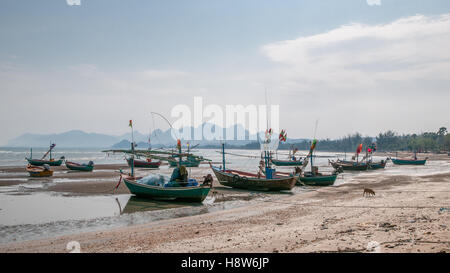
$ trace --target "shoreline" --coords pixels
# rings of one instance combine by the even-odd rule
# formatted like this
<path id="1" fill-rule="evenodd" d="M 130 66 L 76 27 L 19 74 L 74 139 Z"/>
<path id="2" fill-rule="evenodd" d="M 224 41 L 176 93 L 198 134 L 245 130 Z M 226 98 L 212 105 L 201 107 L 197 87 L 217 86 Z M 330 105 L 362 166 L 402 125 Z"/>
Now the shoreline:
<path id="1" fill-rule="evenodd" d="M 115 228 L 94 232 L 78 233 L 51 238 L 0 245 L 0 252 L 67 252 L 66 244 L 74 240 L 80 242 L 82 252 L 264 252 L 368 252 L 367 245 L 372 242 L 378 242 L 379 248 L 374 251 L 385 252 L 450 252 L 450 246 L 450 170 L 436 174 L 420 175 L 403 175 L 379 173 L 368 173 L 356 181 L 332 187 L 314 188 L 301 194 L 287 195 L 280 198 L 267 200 L 244 206 L 211 212 L 204 214 L 155 221 L 144 224 Z M 362 197 L 363 187 L 372 188 L 376 193 L 375 197 Z M 433 155 L 430 161 L 434 160 L 450 162 L 448 155 Z M 232 189 L 216 187 L 225 195 L 239 192 Z M 83 187 L 89 182 L 73 182 Z M 197 175 L 202 174 L 204 170 L 198 167 Z"/>

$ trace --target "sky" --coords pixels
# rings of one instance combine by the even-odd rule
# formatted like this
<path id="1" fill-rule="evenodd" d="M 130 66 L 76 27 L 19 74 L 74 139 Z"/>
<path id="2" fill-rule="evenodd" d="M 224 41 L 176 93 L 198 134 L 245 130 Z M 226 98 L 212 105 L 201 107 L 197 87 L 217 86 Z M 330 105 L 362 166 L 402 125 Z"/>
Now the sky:
<path id="1" fill-rule="evenodd" d="M 435 131 L 442 126 L 450 127 L 450 89 L 450 0 L 392 0 L 286 0 L 282 1 L 256 0 L 175 0 L 155 1 L 133 0 L 50 0 L 44 1 L 2 0 L 0 6 L 0 145 L 23 133 L 57 133 L 75 129 L 93 132 L 118 135 L 128 131 L 128 120 L 133 119 L 135 128 L 145 134 L 152 126 L 167 130 L 167 123 L 152 120 L 150 111 L 161 113 L 172 121 L 171 109 L 180 103 L 193 107 L 194 96 L 201 97 L 205 105 L 265 105 L 265 89 L 270 104 L 278 104 L 280 108 L 280 125 L 292 138 L 312 138 L 318 120 L 317 138 L 335 138 L 356 132 L 370 136 L 389 130 L 404 133 Z"/>

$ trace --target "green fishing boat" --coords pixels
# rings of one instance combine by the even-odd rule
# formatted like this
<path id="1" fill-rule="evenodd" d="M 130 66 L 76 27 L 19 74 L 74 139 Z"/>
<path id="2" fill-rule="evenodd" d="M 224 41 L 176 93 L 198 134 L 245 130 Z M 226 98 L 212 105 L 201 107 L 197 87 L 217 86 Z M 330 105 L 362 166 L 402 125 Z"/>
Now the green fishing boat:
<path id="1" fill-rule="evenodd" d="M 287 160 L 271 159 L 273 165 L 278 166 L 300 166 L 304 163 L 303 162 L 302 160 Z"/>
<path id="2" fill-rule="evenodd" d="M 44 155 L 41 159 L 35 159 L 31 158 L 33 157 L 32 148 L 31 150 L 29 159 L 28 157 L 25 158 L 28 162 L 30 165 L 37 166 L 42 166 L 45 164 L 49 165 L 50 166 L 61 166 L 65 158 L 64 156 L 60 157 L 60 159 L 56 160 L 52 158 L 52 151 L 56 144 L 52 143 L 54 144 L 51 144 L 49 149 Z M 51 155 L 49 157 L 49 160 L 46 160 L 47 155 Z"/>
<path id="3" fill-rule="evenodd" d="M 305 185 L 312 186 L 328 186 L 333 185 L 337 177 L 337 174 L 327 175 L 317 174 L 315 175 L 309 172 L 305 172 L 303 176 L 299 176 L 299 179 L 300 183 Z"/>
<path id="4" fill-rule="evenodd" d="M 318 167 L 313 165 L 313 153 L 317 143 L 316 138 L 312 142 L 309 153 L 305 161 L 303 168 L 308 164 L 308 156 L 310 161 L 311 167 L 311 171 L 302 173 L 303 169 L 297 170 L 301 173 L 298 177 L 298 181 L 301 185 L 314 186 L 329 186 L 333 185 L 336 180 L 337 176 L 343 169 L 339 168 L 331 174 L 327 175 L 318 172 Z"/>
<path id="5" fill-rule="evenodd" d="M 37 166 L 42 166 L 45 164 L 49 165 L 50 166 L 61 166 L 64 160 L 64 157 L 62 157 L 58 160 L 54 160 L 54 159 L 49 160 L 45 160 L 26 158 L 30 165 Z"/>
<path id="6" fill-rule="evenodd" d="M 131 174 L 125 174 L 120 170 L 121 175 L 119 182 L 115 188 L 116 190 L 118 188 L 122 180 L 131 193 L 139 197 L 164 200 L 173 200 L 191 202 L 202 202 L 206 197 L 212 187 L 213 180 L 211 175 L 205 177 L 203 184 L 199 185 L 196 179 L 189 179 L 187 168 L 179 163 L 178 167 L 173 170 L 171 177 L 166 178 L 162 175 L 155 174 L 151 174 L 145 177 L 136 177 L 134 173 L 135 166 L 134 162 L 135 156 L 133 132 L 132 120 L 130 120 L 130 125 L 132 132 L 131 156 L 130 160 Z M 177 157 L 180 163 L 182 161 L 182 157 L 187 155 L 181 153 L 181 147 L 180 149 L 180 153 L 171 155 Z M 180 146 L 180 140 L 178 140 L 179 148 Z"/>
<path id="7" fill-rule="evenodd" d="M 94 168 L 94 163 L 95 162 L 91 161 L 87 164 L 81 164 L 73 162 L 65 161 L 65 164 L 67 168 L 71 170 L 78 171 L 92 172 Z"/>
<path id="8" fill-rule="evenodd" d="M 188 167 L 198 167 L 202 160 L 196 158 L 199 158 L 197 157 L 191 156 L 187 156 L 187 159 L 185 160 L 177 161 L 176 157 L 172 157 L 171 159 L 173 160 L 169 160 L 170 167 L 176 167 L 179 165 L 185 166 Z"/>
<path id="9" fill-rule="evenodd" d="M 399 165 L 425 165 L 427 158 L 422 160 L 414 159 L 401 159 L 391 158 L 391 160 L 394 164 Z"/>
<path id="10" fill-rule="evenodd" d="M 132 194 L 140 197 L 163 200 L 176 200 L 190 202 L 202 202 L 206 197 L 211 189 L 211 185 L 204 185 L 188 187 L 169 187 L 155 186 L 138 183 L 138 181 L 142 177 L 133 177 L 128 175 L 122 174 L 121 178 L 122 178 L 125 184 Z"/>

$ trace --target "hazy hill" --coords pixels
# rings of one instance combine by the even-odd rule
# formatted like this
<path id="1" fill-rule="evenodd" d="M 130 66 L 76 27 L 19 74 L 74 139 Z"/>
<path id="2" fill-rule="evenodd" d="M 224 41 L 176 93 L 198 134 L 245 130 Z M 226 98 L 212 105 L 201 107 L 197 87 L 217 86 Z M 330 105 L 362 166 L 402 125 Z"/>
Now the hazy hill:
<path id="1" fill-rule="evenodd" d="M 107 148 L 112 147 L 119 149 L 130 147 L 131 133 L 127 133 L 122 135 L 111 135 L 95 133 L 89 133 L 79 130 L 72 130 L 67 132 L 56 134 L 35 134 L 27 133 L 10 140 L 7 145 L 10 147 L 48 147 L 51 142 L 56 143 L 58 147 L 83 148 Z M 176 145 L 176 138 L 173 138 L 170 130 L 165 131 L 157 129 L 152 132 L 150 136 L 152 147 L 172 147 Z M 243 146 L 251 143 L 257 141 L 256 134 L 252 135 L 240 125 L 235 125 L 226 129 L 218 126 L 212 126 L 213 130 L 222 130 L 225 137 L 227 131 L 234 129 L 235 139 L 238 131 L 244 132 L 245 140 L 239 140 L 227 141 L 227 144 L 237 146 Z M 148 148 L 148 143 L 149 135 L 134 131 L 134 139 L 139 148 Z M 217 146 L 221 144 L 221 140 L 190 140 L 191 147 L 199 143 L 199 147 L 206 146 Z M 200 131 L 208 124 L 204 124 L 196 128 L 185 128 L 185 130 L 190 130 L 193 138 L 196 130 Z M 288 139 L 289 142 L 296 142 L 296 139 Z M 184 147 L 187 141 L 182 140 Z"/>

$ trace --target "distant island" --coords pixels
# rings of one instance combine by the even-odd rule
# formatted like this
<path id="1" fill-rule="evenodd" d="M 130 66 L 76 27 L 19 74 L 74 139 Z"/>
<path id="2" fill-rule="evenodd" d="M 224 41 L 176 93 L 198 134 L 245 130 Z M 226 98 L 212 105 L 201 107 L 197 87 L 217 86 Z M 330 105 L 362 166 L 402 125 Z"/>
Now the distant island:
<path id="1" fill-rule="evenodd" d="M 358 144 L 362 143 L 366 147 L 376 142 L 378 151 L 404 151 L 433 152 L 441 152 L 450 150 L 450 137 L 446 127 L 441 127 L 435 132 L 428 132 L 417 134 L 399 134 L 393 131 L 389 131 L 382 133 L 374 137 L 366 136 L 356 133 L 337 139 L 325 139 L 319 140 L 316 149 L 322 151 L 351 152 L 355 150 Z M 74 130 L 58 134 L 24 134 L 9 141 L 7 147 L 48 147 L 50 141 L 56 143 L 58 147 L 71 148 L 102 148 L 125 149 L 130 147 L 131 134 L 127 133 L 119 136 L 94 133 L 87 133 L 80 130 Z M 151 133 L 151 148 L 173 148 L 176 144 L 176 140 L 172 138 L 170 130 L 164 131 L 158 129 Z M 247 139 L 243 140 L 226 141 L 227 149 L 259 149 L 260 145 L 257 141 L 249 140 L 249 132 L 245 131 Z M 311 139 L 296 139 L 288 138 L 287 142 L 280 143 L 279 150 L 287 150 L 295 147 L 300 150 L 308 150 L 310 145 Z M 212 141 L 204 140 L 202 141 L 190 141 L 191 147 L 204 148 L 221 148 L 221 141 L 214 140 Z M 134 133 L 135 141 L 139 149 L 146 149 L 150 147 L 148 141 L 149 136 L 136 131 Z M 187 144 L 183 142 L 183 147 Z"/>

